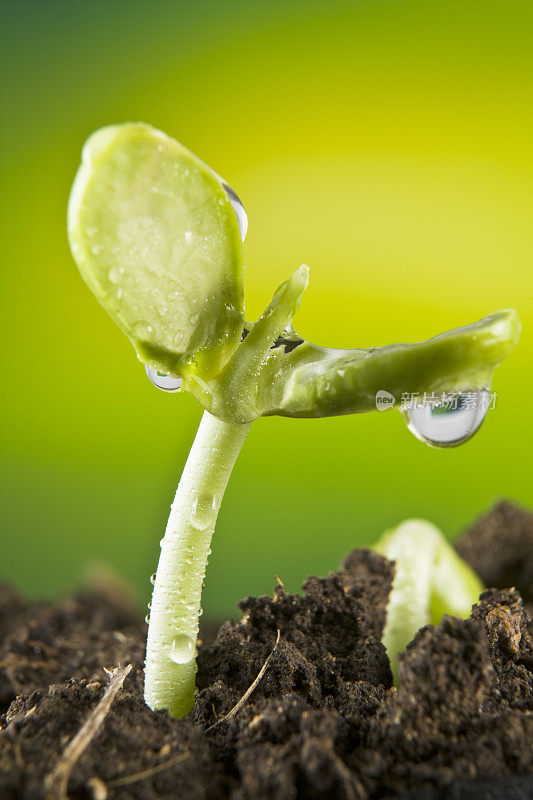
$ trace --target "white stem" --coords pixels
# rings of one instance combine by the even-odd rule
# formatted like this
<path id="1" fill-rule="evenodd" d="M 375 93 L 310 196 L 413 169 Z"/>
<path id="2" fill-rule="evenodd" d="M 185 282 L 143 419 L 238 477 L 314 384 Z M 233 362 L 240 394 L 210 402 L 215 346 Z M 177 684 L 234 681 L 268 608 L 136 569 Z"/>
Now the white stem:
<path id="1" fill-rule="evenodd" d="M 441 531 L 429 522 L 419 519 L 411 519 L 384 533 L 373 549 L 395 563 L 395 573 L 388 601 L 382 641 L 387 651 L 395 684 L 399 684 L 398 654 L 402 652 L 412 640 L 420 628 L 430 623 L 436 625 L 445 613 L 465 619 L 469 616 L 473 604 L 477 602 L 483 587 L 479 579 L 445 539 Z"/>
<path id="2" fill-rule="evenodd" d="M 212 536 L 221 502 L 233 467 L 251 425 L 223 422 L 205 411 L 188 458 L 173 503 L 161 549 L 151 605 L 145 667 L 145 702 L 153 709 L 168 709 L 176 718 L 185 715 L 194 705 L 196 664 L 196 645 L 202 588 Z"/>
<path id="3" fill-rule="evenodd" d="M 386 619 L 382 637 L 382 641 L 387 651 L 395 685 L 399 682 L 397 656 L 414 637 L 420 628 L 430 623 L 430 599 L 432 583 L 432 573 L 435 551 L 441 535 L 435 527 L 426 521 L 414 519 L 405 521 L 396 528 L 384 535 L 375 548 L 378 552 L 395 563 L 395 572 L 387 606 Z"/>

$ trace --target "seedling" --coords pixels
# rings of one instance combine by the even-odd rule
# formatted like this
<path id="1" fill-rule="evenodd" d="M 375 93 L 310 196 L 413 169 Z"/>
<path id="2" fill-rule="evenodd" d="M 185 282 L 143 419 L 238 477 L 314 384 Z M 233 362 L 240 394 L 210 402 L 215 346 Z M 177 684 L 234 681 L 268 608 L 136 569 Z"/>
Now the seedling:
<path id="1" fill-rule="evenodd" d="M 395 683 L 399 682 L 398 656 L 412 640 L 419 629 L 428 624 L 437 624 L 444 614 L 465 618 L 469 616 L 473 604 L 477 602 L 483 586 L 475 574 L 444 538 L 440 530 L 425 520 L 411 519 L 384 533 L 373 549 L 395 563 L 395 569 L 393 583 L 387 606 L 386 619 L 382 640 L 388 654 Z"/>
<path id="2" fill-rule="evenodd" d="M 177 142 L 145 124 L 127 124 L 103 128 L 88 139 L 70 198 L 68 224 L 71 249 L 82 275 L 100 302 L 129 338 L 153 383 L 165 390 L 188 389 L 206 409 L 179 484 L 162 544 L 151 605 L 145 668 L 145 700 L 152 709 L 166 709 L 179 718 L 192 708 L 195 694 L 196 646 L 202 587 L 215 522 L 229 476 L 253 420 L 261 416 L 322 417 L 374 410 L 380 397 L 399 408 L 404 394 L 434 397 L 428 408 L 407 411 L 409 426 L 426 441 L 448 446 L 467 440 L 479 426 L 484 415 L 461 401 L 452 412 L 453 425 L 442 428 L 442 392 L 473 392 L 482 398 L 489 388 L 493 369 L 513 348 L 520 329 L 514 310 L 499 311 L 473 324 L 444 333 L 426 342 L 350 350 L 319 347 L 301 339 L 292 324 L 308 281 L 308 267 L 302 266 L 278 288 L 266 310 L 255 323 L 245 322 L 243 295 L 243 241 L 246 231 L 246 215 L 236 195 L 215 173 Z"/>

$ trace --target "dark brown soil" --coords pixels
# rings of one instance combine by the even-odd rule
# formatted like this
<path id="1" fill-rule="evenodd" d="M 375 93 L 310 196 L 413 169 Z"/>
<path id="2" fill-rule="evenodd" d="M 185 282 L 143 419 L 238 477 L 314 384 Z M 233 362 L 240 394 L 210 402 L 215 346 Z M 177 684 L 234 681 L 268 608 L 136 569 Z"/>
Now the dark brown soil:
<path id="1" fill-rule="evenodd" d="M 368 550 L 352 551 L 338 571 L 323 579 L 309 578 L 303 595 L 290 595 L 279 585 L 272 596 L 242 600 L 243 620 L 222 625 L 214 642 L 200 646 L 197 705 L 187 720 L 174 720 L 165 712 L 151 712 L 142 701 L 142 688 L 145 627 L 124 600 L 100 589 L 55 604 L 27 603 L 8 588 L 0 592 L 0 799 L 45 800 L 44 780 L 104 694 L 111 670 L 118 665 L 134 665 L 97 734 L 73 763 L 67 788 L 70 800 L 272 800 L 380 800 L 400 797 L 411 800 L 524 800 L 533 798 L 533 648 L 524 601 L 533 602 L 533 515 L 509 504 L 500 504 L 458 542 L 458 548 L 489 586 L 466 622 L 446 616 L 438 626 L 422 628 L 401 658 L 401 687 L 393 690 L 387 657 L 380 640 L 394 565 Z M 222 720 L 249 687 L 274 647 L 278 630 L 280 640 L 258 686 L 234 717 Z M 49 798 L 58 796 L 48 783 Z"/>
<path id="2" fill-rule="evenodd" d="M 486 586 L 501 588 L 516 587 L 527 604 L 533 605 L 533 514 L 524 512 L 521 508 L 508 502 L 500 502 L 491 512 L 477 520 L 475 524 L 455 543 L 459 554 L 472 566 Z"/>

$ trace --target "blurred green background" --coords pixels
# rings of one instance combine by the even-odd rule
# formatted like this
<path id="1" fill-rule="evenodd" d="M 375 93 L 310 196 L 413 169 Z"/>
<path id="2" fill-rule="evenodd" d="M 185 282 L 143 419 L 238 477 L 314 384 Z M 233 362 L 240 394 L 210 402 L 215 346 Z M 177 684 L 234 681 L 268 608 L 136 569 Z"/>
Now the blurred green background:
<path id="1" fill-rule="evenodd" d="M 510 305 L 518 309 L 525 330 L 518 348 L 495 374 L 496 406 L 473 441 L 453 451 L 431 450 L 409 434 L 398 412 L 309 421 L 269 418 L 255 422 L 230 483 L 214 540 L 204 606 L 211 617 L 232 614 L 241 595 L 270 592 L 275 573 L 294 591 L 308 574 L 325 574 L 351 547 L 373 542 L 385 527 L 412 515 L 429 517 L 452 537 L 501 495 L 532 503 L 530 462 L 533 335 L 532 273 L 533 125 L 533 7 L 530 0 L 400 0 L 237 2 L 21 1 L 3 3 L 2 169 L 2 345 L 1 575 L 33 594 L 56 594 L 77 583 L 90 559 L 111 564 L 147 598 L 168 510 L 202 410 L 189 395 L 165 395 L 150 385 L 128 341 L 100 308 L 76 272 L 65 238 L 66 203 L 85 137 L 100 125 L 142 119 L 175 136 L 227 179 L 243 199 L 249 216 L 245 280 L 248 319 L 256 319 L 278 284 L 301 262 L 310 265 L 312 279 L 297 321 L 298 332 L 319 345 L 356 347 L 422 339 Z"/>

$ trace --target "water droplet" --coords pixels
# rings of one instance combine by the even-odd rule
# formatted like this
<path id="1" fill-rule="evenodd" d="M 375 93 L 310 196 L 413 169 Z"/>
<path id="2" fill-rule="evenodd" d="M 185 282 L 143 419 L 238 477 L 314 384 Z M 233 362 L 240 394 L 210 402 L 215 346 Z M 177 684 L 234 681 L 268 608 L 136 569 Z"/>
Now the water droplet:
<path id="1" fill-rule="evenodd" d="M 150 577 L 150 583 L 153 585 L 155 585 L 156 579 L 156 573 L 153 573 Z"/>
<path id="2" fill-rule="evenodd" d="M 179 349 L 183 349 L 186 347 L 187 341 L 186 337 L 184 336 L 183 332 L 179 331 L 175 335 L 173 339 L 173 343 L 175 347 Z"/>
<path id="3" fill-rule="evenodd" d="M 489 406 L 490 394 L 488 389 L 482 388 L 477 390 L 448 393 L 426 402 L 414 402 L 401 408 L 403 416 L 410 431 L 419 439 L 430 446 L 444 448 L 457 446 L 467 441 L 477 432 L 485 417 Z"/>
<path id="4" fill-rule="evenodd" d="M 148 625 L 150 621 L 150 614 L 147 614 L 145 617 L 145 621 Z"/>
<path id="5" fill-rule="evenodd" d="M 135 323 L 133 327 L 133 331 L 135 335 L 139 340 L 143 340 L 150 341 L 151 335 L 153 332 L 153 328 L 148 322 L 140 321 Z"/>
<path id="6" fill-rule="evenodd" d="M 186 634 L 179 634 L 172 642 L 169 655 L 172 661 L 177 664 L 185 664 L 191 661 L 195 657 L 196 643 L 192 638 Z"/>
<path id="7" fill-rule="evenodd" d="M 152 384 L 161 390 L 170 393 L 179 391 L 181 387 L 182 382 L 181 378 L 154 370 L 147 365 L 146 364 L 145 370 L 148 377 Z"/>
<path id="8" fill-rule="evenodd" d="M 242 241 L 244 242 L 247 232 L 248 224 L 247 215 L 243 205 L 240 199 L 234 190 L 227 184 L 223 183 L 222 185 L 227 194 L 236 215 L 239 226 Z"/>
<path id="9" fill-rule="evenodd" d="M 114 267 L 109 270 L 108 277 L 111 283 L 115 284 L 119 284 L 121 282 L 123 273 L 119 268 Z"/>
<path id="10" fill-rule="evenodd" d="M 194 499 L 192 506 L 191 524 L 193 528 L 199 531 L 206 530 L 214 521 L 216 510 L 216 497 L 212 495 L 205 495 Z"/>
<path id="11" fill-rule="evenodd" d="M 147 604 L 147 608 L 150 610 L 152 606 L 152 602 L 150 600 Z"/>
<path id="12" fill-rule="evenodd" d="M 99 244 L 95 244 L 90 247 L 91 254 L 95 255 L 99 255 L 103 250 L 103 245 Z"/>
<path id="13" fill-rule="evenodd" d="M 184 238 L 186 243 L 190 243 L 192 240 L 192 232 L 190 231 L 185 231 L 184 234 Z"/>

